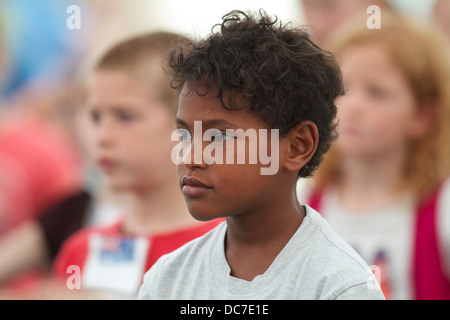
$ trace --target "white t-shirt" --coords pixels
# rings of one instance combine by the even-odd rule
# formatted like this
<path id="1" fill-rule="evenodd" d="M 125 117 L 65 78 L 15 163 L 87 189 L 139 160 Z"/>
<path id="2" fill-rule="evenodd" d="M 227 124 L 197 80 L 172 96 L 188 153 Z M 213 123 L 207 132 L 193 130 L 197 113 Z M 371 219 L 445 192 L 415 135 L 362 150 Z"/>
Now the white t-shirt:
<path id="1" fill-rule="evenodd" d="M 355 211 L 343 205 L 334 189 L 327 188 L 323 193 L 320 206 L 320 212 L 336 233 L 355 249 L 360 256 L 377 272 L 378 278 L 382 281 L 382 285 L 386 298 L 399 300 L 412 299 L 414 290 L 412 269 L 413 265 L 414 244 L 416 235 L 416 209 L 412 195 L 408 194 L 390 200 L 382 205 L 374 207 L 368 207 L 364 210 Z M 438 239 L 445 270 L 450 277 L 450 178 L 442 185 L 437 204 L 437 227 Z M 309 196 L 309 182 L 302 181 L 298 186 L 298 194 L 300 203 L 307 203 Z"/>
<path id="2" fill-rule="evenodd" d="M 227 229 L 226 221 L 207 234 L 190 242 L 177 250 L 160 258 L 157 262 L 146 274 L 138 295 L 138 299 L 180 299 L 184 300 L 207 299 L 219 300 L 224 299 L 258 300 L 263 299 L 287 300 L 292 299 L 385 299 L 370 268 L 347 243 L 342 240 L 329 226 L 327 222 L 312 208 L 306 206 L 306 215 L 297 231 L 265 272 L 250 281 L 243 280 L 230 275 L 230 269 L 225 256 L 224 242 Z"/>

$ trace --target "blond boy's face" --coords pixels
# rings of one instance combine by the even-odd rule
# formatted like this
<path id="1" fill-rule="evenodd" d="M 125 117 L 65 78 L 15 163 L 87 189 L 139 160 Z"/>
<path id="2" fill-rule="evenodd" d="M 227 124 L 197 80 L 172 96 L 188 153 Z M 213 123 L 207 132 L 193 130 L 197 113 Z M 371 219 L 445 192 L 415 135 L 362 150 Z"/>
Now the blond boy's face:
<path id="1" fill-rule="evenodd" d="M 347 156 L 362 157 L 383 157 L 390 153 L 407 149 L 412 140 L 417 138 L 423 128 L 423 121 L 413 93 L 405 77 L 398 67 L 393 63 L 384 49 L 376 45 L 364 45 L 347 48 L 338 59 L 342 70 L 345 95 L 337 100 L 339 124 L 338 128 L 339 136 L 336 146 L 341 153 Z"/>
<path id="2" fill-rule="evenodd" d="M 87 109 L 89 120 L 89 139 L 88 148 L 91 156 L 103 171 L 107 174 L 109 182 L 113 188 L 124 190 L 138 190 L 158 187 L 167 179 L 175 176 L 175 168 L 170 159 L 170 153 L 174 143 L 170 141 L 171 134 L 174 129 L 173 118 L 167 107 L 158 101 L 156 92 L 152 92 L 150 82 L 146 88 L 144 81 L 133 78 L 124 72 L 119 71 L 99 70 L 93 75 L 89 92 Z"/>

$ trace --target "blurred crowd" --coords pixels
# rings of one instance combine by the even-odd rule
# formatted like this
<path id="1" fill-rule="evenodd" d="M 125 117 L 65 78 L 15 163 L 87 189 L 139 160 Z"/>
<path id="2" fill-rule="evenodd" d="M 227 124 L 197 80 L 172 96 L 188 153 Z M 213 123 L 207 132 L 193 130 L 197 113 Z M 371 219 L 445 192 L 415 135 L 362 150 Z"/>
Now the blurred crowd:
<path id="1" fill-rule="evenodd" d="M 145 270 L 160 256 L 214 227 L 217 222 L 201 223 L 193 220 L 185 207 L 170 159 L 173 144 L 170 140 L 177 101 L 176 92 L 170 90 L 170 80 L 163 70 L 164 55 L 176 41 L 190 42 L 190 35 L 138 30 L 130 2 L 46 0 L 1 0 L 0 5 L 0 299 L 134 298 Z M 314 43 L 334 53 L 341 68 L 345 93 L 338 100 L 338 137 L 314 177 L 298 184 L 298 200 L 319 209 L 331 225 L 374 269 L 388 299 L 450 299 L 450 65 L 450 0 L 407 1 L 385 0 L 291 0 L 300 3 L 299 24 L 307 25 Z M 74 3 L 81 8 L 83 27 L 79 30 L 68 30 L 66 8 Z M 380 7 L 380 29 L 368 29 L 366 22 L 371 14 L 366 11 L 371 4 Z"/>

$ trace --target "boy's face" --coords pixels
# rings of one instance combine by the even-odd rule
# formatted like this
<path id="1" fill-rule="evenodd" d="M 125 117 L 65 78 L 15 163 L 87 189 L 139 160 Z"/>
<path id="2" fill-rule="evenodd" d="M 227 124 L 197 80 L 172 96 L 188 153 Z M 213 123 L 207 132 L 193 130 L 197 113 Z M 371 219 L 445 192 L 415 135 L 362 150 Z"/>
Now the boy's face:
<path id="1" fill-rule="evenodd" d="M 178 112 L 176 119 L 177 127 L 180 134 L 194 136 L 195 121 L 198 125 L 201 120 L 202 134 L 209 129 L 218 129 L 214 135 L 214 141 L 202 141 L 197 147 L 195 136 L 190 143 L 191 147 L 186 154 L 182 163 L 177 166 L 178 180 L 190 212 L 197 220 L 208 220 L 220 217 L 226 217 L 256 210 L 275 197 L 279 191 L 274 189 L 279 173 L 272 175 L 261 175 L 261 168 L 267 166 L 261 164 L 259 154 L 263 152 L 274 153 L 271 145 L 273 141 L 267 136 L 268 143 L 259 146 L 260 138 L 258 134 L 258 145 L 257 149 L 252 149 L 248 138 L 245 144 L 245 164 L 238 164 L 237 160 L 238 150 L 237 151 L 238 141 L 246 138 L 226 134 L 227 129 L 237 130 L 241 129 L 245 132 L 250 129 L 259 133 L 261 129 L 269 129 L 268 125 L 246 109 L 235 111 L 226 110 L 222 105 L 217 97 L 217 90 L 210 90 L 206 96 L 200 96 L 185 85 L 180 95 Z M 205 151 L 212 146 L 224 148 L 223 160 L 233 150 L 234 160 L 221 163 L 207 161 L 208 154 L 214 155 Z M 200 150 L 201 159 L 195 163 L 196 150 Z M 256 163 L 250 164 L 250 156 L 257 156 Z"/>
<path id="2" fill-rule="evenodd" d="M 347 48 L 340 56 L 339 61 L 342 69 L 344 86 L 346 94 L 338 99 L 339 139 L 336 143 L 336 147 L 345 155 L 356 157 L 383 157 L 388 154 L 406 149 L 411 141 L 417 137 L 419 132 L 423 131 L 424 120 L 418 110 L 414 95 L 405 77 L 398 67 L 393 63 L 384 49 L 377 45 L 365 45 Z"/>
<path id="3" fill-rule="evenodd" d="M 313 41 L 320 46 L 324 46 L 334 30 L 346 21 L 353 16 L 358 14 L 362 15 L 366 13 L 367 7 L 375 1 L 359 0 L 302 0 L 304 14 L 307 21 L 312 27 L 310 31 Z"/>
<path id="4" fill-rule="evenodd" d="M 142 82 L 120 71 L 100 70 L 93 75 L 89 91 L 88 106 L 91 134 L 88 145 L 91 156 L 106 174 L 112 187 L 121 190 L 136 190 L 147 188 L 157 187 L 167 179 L 175 177 L 175 169 L 170 159 L 170 152 L 174 145 L 170 140 L 171 133 L 175 128 L 173 124 L 173 117 L 166 106 L 162 105 L 156 98 L 156 93 L 152 93 L 151 88 L 144 86 Z"/>

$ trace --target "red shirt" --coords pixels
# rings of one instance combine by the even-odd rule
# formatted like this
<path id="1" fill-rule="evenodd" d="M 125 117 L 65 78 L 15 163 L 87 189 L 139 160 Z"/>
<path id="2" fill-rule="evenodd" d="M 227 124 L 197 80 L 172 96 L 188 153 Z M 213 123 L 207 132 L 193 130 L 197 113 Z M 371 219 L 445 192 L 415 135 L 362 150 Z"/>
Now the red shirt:
<path id="1" fill-rule="evenodd" d="M 188 242 L 203 235 L 214 228 L 224 220 L 217 219 L 212 221 L 203 223 L 187 228 L 162 234 L 148 235 L 127 235 L 122 232 L 122 220 L 108 227 L 96 228 L 87 228 L 80 231 L 67 240 L 57 257 L 54 266 L 55 276 L 69 278 L 72 274 L 74 265 L 79 268 L 81 276 L 81 288 L 115 292 L 121 294 L 130 296 L 136 294 L 146 271 L 163 255 L 171 252 Z"/>
<path id="2" fill-rule="evenodd" d="M 6 125 L 2 124 L 0 132 L 0 236 L 27 220 L 35 218 L 48 206 L 58 201 L 79 187 L 80 181 L 81 162 L 78 153 L 72 143 L 52 130 L 44 123 L 37 120 L 12 120 Z"/>

